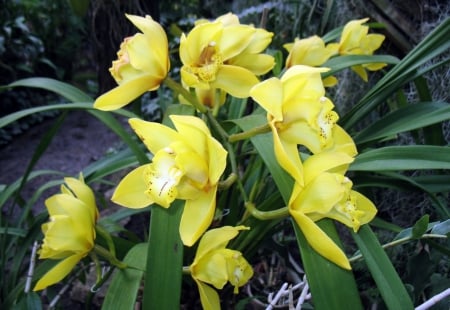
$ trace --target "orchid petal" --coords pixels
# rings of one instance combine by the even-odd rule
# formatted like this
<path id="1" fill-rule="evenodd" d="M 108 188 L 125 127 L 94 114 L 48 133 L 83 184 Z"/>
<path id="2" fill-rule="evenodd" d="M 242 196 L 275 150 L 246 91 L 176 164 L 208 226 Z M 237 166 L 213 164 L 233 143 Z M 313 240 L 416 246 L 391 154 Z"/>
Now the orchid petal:
<path id="1" fill-rule="evenodd" d="M 51 269 L 38 281 L 32 291 L 37 291 L 42 290 L 49 286 L 59 282 L 66 276 L 67 276 L 76 264 L 80 261 L 84 254 L 75 254 L 61 261 Z"/>
<path id="2" fill-rule="evenodd" d="M 348 270 L 352 269 L 348 260 L 348 259 L 344 253 L 333 241 L 330 237 L 326 234 L 308 217 L 300 211 L 290 211 L 292 216 L 303 233 L 309 245 L 318 253 L 330 261 L 343 268 Z"/>
<path id="3" fill-rule="evenodd" d="M 145 193 L 148 187 L 145 181 L 144 175 L 150 164 L 149 164 L 138 167 L 125 176 L 118 185 L 111 199 L 115 203 L 125 207 L 132 208 L 143 208 L 148 206 L 154 202 L 150 196 Z"/>
<path id="4" fill-rule="evenodd" d="M 222 65 L 217 73 L 215 81 L 211 83 L 211 87 L 223 89 L 226 92 L 235 97 L 240 98 L 245 98 L 249 96 L 249 92 L 251 88 L 259 82 L 255 75 L 250 71 L 244 68 L 230 65 Z"/>
<path id="5" fill-rule="evenodd" d="M 220 309 L 220 302 L 218 293 L 212 288 L 208 285 L 201 282 L 202 281 L 194 280 L 197 284 L 200 295 L 201 305 L 202 303 L 202 308 L 205 310 L 215 310 Z"/>
<path id="6" fill-rule="evenodd" d="M 137 118 L 129 119 L 129 123 L 132 128 L 147 147 L 154 155 L 160 150 L 164 148 L 169 146 L 173 142 L 183 140 L 182 136 L 174 130 L 168 127 L 158 123 L 152 122 L 148 122 Z"/>
<path id="7" fill-rule="evenodd" d="M 141 74 L 132 79 L 127 80 L 120 85 L 106 93 L 97 98 L 94 103 L 94 108 L 105 111 L 109 111 L 114 110 L 121 108 L 129 103 L 138 97 L 143 93 L 150 90 L 155 89 L 155 87 L 158 87 L 161 80 L 160 77 L 155 76 L 150 74 Z"/>
<path id="8" fill-rule="evenodd" d="M 216 201 L 216 188 L 212 188 L 208 191 L 199 193 L 199 196 L 194 200 L 186 200 L 186 201 L 179 228 L 180 232 L 180 235 L 184 245 L 188 246 L 192 246 L 209 227 L 213 219 Z"/>

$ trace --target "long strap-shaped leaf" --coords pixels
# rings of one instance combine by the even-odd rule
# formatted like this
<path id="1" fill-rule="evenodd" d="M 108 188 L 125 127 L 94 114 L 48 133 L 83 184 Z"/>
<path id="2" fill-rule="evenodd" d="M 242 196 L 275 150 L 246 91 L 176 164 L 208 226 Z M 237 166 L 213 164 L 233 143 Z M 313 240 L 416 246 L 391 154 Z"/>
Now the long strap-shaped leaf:
<path id="1" fill-rule="evenodd" d="M 431 169 L 450 169 L 450 147 L 444 146 L 407 145 L 409 146 L 392 146 L 375 149 L 359 154 L 349 168 L 352 171 L 391 171 L 408 170 Z"/>
<path id="2" fill-rule="evenodd" d="M 180 305 L 181 285 L 183 257 L 183 245 L 180 238 L 179 231 L 179 225 L 183 209 L 184 201 L 177 200 L 167 209 L 156 205 L 152 206 L 146 268 L 144 286 L 143 310 L 166 310 L 179 309 Z"/>
<path id="3" fill-rule="evenodd" d="M 413 309 L 413 305 L 406 289 L 388 257 L 378 241 L 374 233 L 368 225 L 363 225 L 360 229 L 358 233 L 353 233 L 353 237 L 356 242 L 359 249 L 364 258 L 373 278 L 374 279 L 386 305 L 390 309 L 395 310 L 400 309 L 404 310 Z"/>
<path id="4" fill-rule="evenodd" d="M 135 309 L 136 300 L 144 272 L 147 253 L 147 243 L 136 244 L 128 253 L 122 261 L 130 267 L 122 270 L 116 270 L 106 294 L 105 299 L 102 305 L 102 309 L 112 309 L 131 310 Z"/>
<path id="5" fill-rule="evenodd" d="M 435 124 L 450 119 L 450 104 L 445 102 L 424 102 L 411 105 L 408 105 L 388 114 L 381 119 L 371 124 L 354 136 L 355 143 L 359 144 L 377 140 L 403 132 L 421 128 L 428 125 Z"/>

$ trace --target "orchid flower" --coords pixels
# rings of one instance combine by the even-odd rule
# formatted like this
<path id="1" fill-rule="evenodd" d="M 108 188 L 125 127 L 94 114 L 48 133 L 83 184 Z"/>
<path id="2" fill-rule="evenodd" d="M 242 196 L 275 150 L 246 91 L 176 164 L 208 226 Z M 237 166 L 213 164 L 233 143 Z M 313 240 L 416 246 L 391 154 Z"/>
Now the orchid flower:
<path id="1" fill-rule="evenodd" d="M 329 58 L 337 53 L 338 44 L 331 44 L 325 45 L 324 41 L 319 36 L 315 35 L 307 38 L 301 39 L 296 38 L 294 42 L 285 44 L 283 46 L 289 53 L 284 67 L 289 68 L 295 65 L 305 65 L 315 67 L 319 67 L 325 63 Z M 337 83 L 337 79 L 333 75 L 323 80 L 325 86 L 333 86 Z"/>
<path id="2" fill-rule="evenodd" d="M 256 28 L 252 26 L 240 24 L 236 15 L 227 14 L 212 22 L 204 21 L 199 22 L 187 35 L 183 34 L 180 43 L 180 57 L 183 64 L 181 71 L 181 77 L 184 84 L 189 87 L 206 90 L 219 89 L 236 97 L 241 98 L 248 97 L 250 88 L 259 82 L 257 76 L 268 72 L 274 65 L 274 60 L 272 56 L 260 53 L 270 44 L 273 34 L 263 29 Z"/>
<path id="3" fill-rule="evenodd" d="M 90 252 L 94 246 L 94 241 L 96 236 L 95 225 L 99 215 L 92 190 L 84 182 L 81 174 L 79 179 L 71 178 L 64 178 L 66 185 L 61 185 L 61 193 L 52 196 L 45 201 L 46 206 L 50 217 L 50 221 L 42 225 L 42 230 L 44 234 L 44 238 L 42 246 L 39 252 L 39 259 L 57 259 L 61 260 L 40 279 L 34 287 L 34 291 L 41 290 L 60 281 L 69 274 L 76 264 Z"/>
<path id="4" fill-rule="evenodd" d="M 288 69 L 281 78 L 271 78 L 258 84 L 251 89 L 250 94 L 253 99 L 267 111 L 267 119 L 273 134 L 275 154 L 280 165 L 302 186 L 303 182 L 302 166 L 298 152 L 298 145 L 302 145 L 309 149 L 313 154 L 328 150 L 343 151 L 354 157 L 356 153 L 356 148 L 352 139 L 337 123 L 338 117 L 337 113 L 333 111 L 334 105 L 328 98 L 324 97 L 325 91 L 321 78 L 320 73 L 328 70 L 324 68 L 315 68 L 307 66 L 297 65 Z"/>
<path id="5" fill-rule="evenodd" d="M 192 277 L 197 284 L 203 309 L 208 310 L 220 309 L 220 302 L 218 294 L 215 289 L 210 286 L 214 286 L 217 289 L 222 289 L 228 281 L 234 287 L 234 293 L 238 294 L 238 288 L 246 284 L 253 275 L 253 269 L 239 251 L 228 249 L 226 247 L 229 241 L 237 236 L 240 230 L 246 230 L 250 228 L 243 226 L 232 227 L 230 226 L 224 226 L 219 228 L 207 231 L 200 240 L 193 263 L 189 267 Z"/>
<path id="6" fill-rule="evenodd" d="M 385 38 L 385 36 L 380 34 L 368 34 L 369 27 L 361 24 L 365 24 L 369 19 L 365 17 L 364 19 L 354 20 L 347 23 L 344 27 L 339 44 L 339 54 L 344 55 L 372 55 L 381 45 Z M 366 70 L 374 71 L 379 70 L 387 65 L 384 63 L 372 63 L 355 66 L 352 66 L 352 70 L 356 72 L 363 80 L 367 82 L 368 78 Z"/>
<path id="7" fill-rule="evenodd" d="M 352 228 L 356 232 L 360 226 L 369 222 L 373 219 L 377 211 L 372 202 L 363 195 L 351 189 L 352 183 L 343 173 L 346 168 L 353 160 L 349 155 L 341 152 L 324 152 L 310 156 L 303 164 L 304 178 L 305 183 L 303 187 L 295 185 L 289 204 L 289 212 L 296 222 L 298 226 L 302 231 L 311 247 L 321 255 L 343 268 L 350 269 L 350 265 L 344 253 L 314 222 L 326 217 L 335 219 Z"/>
<path id="8" fill-rule="evenodd" d="M 156 90 L 167 75 L 170 65 L 168 54 L 168 42 L 167 37 L 162 27 L 149 16 L 143 17 L 132 15 L 125 15 L 142 33 L 138 33 L 131 37 L 127 37 L 121 44 L 119 52 L 117 53 L 118 59 L 113 62 L 109 71 L 119 86 L 100 96 L 94 103 L 94 107 L 98 109 L 108 111 L 118 109 L 126 105 L 147 91 Z"/>
<path id="9" fill-rule="evenodd" d="M 220 178 L 225 169 L 227 153 L 220 143 L 212 137 L 208 128 L 202 120 L 196 117 L 190 116 L 171 115 L 170 118 L 175 126 L 176 130 L 155 122 L 149 122 L 138 119 L 130 119 L 130 125 L 154 156 L 151 163 L 139 167 L 130 172 L 119 184 L 111 200 L 120 205 L 131 208 L 142 208 L 155 203 L 167 209 L 175 199 L 181 199 L 186 201 L 180 225 L 180 233 L 183 243 L 188 246 L 192 246 L 206 230 L 211 223 L 215 212 L 217 185 Z"/>

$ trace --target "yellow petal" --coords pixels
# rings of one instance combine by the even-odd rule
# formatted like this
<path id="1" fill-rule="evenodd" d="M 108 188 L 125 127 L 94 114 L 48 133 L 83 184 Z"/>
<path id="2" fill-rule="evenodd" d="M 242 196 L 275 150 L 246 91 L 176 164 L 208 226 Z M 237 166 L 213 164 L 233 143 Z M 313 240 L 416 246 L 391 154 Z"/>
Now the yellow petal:
<path id="1" fill-rule="evenodd" d="M 347 165 L 354 161 L 353 157 L 345 153 L 341 152 L 334 152 L 328 151 L 312 155 L 305 160 L 303 164 L 304 168 L 304 172 L 305 184 L 308 184 L 310 182 L 320 174 L 324 172 L 329 171 L 336 168 L 340 166 Z"/>
<path id="2" fill-rule="evenodd" d="M 64 209 L 64 213 L 61 215 L 67 215 L 73 222 L 73 229 L 83 235 L 84 230 L 85 231 L 94 225 L 95 221 L 91 214 L 90 209 L 87 205 L 80 200 L 70 195 L 62 194 L 56 194 L 47 199 L 46 199 L 45 203 L 50 215 L 54 216 L 57 212 L 54 210 L 58 210 Z"/>
<path id="3" fill-rule="evenodd" d="M 270 71 L 274 67 L 275 63 L 274 57 L 270 55 L 264 54 L 242 54 L 232 59 L 227 63 L 231 65 L 243 67 L 249 70 L 256 75 L 262 75 Z"/>
<path id="4" fill-rule="evenodd" d="M 240 98 L 245 98 L 249 96 L 249 92 L 251 88 L 259 82 L 255 75 L 250 71 L 244 68 L 235 66 L 228 65 L 224 65 L 220 67 L 217 73 L 215 81 L 211 83 L 211 87 L 223 89 L 226 92 L 235 97 Z"/>
<path id="5" fill-rule="evenodd" d="M 32 291 L 37 291 L 42 290 L 49 286 L 59 282 L 66 276 L 81 259 L 84 255 L 79 254 L 77 255 L 73 255 L 63 260 L 56 265 L 50 270 L 38 281 Z"/>
<path id="6" fill-rule="evenodd" d="M 203 283 L 200 281 L 196 280 L 197 285 L 199 290 L 201 303 L 204 310 L 216 310 L 220 309 L 220 302 L 218 293 L 212 288 L 208 285 Z"/>
<path id="7" fill-rule="evenodd" d="M 83 231 L 77 230 L 74 224 L 75 219 L 72 219 L 66 216 L 54 216 L 51 221 L 45 224 L 47 226 L 43 230 L 45 233 L 43 244 L 39 254 L 41 259 L 49 258 L 58 259 L 67 257 L 76 253 L 87 253 L 92 249 L 94 241 L 94 229 L 92 225 L 85 227 Z"/>
<path id="8" fill-rule="evenodd" d="M 154 155 L 160 150 L 168 146 L 172 143 L 176 141 L 184 140 L 180 134 L 174 130 L 166 126 L 159 123 L 153 122 L 148 122 L 137 118 L 129 119 L 129 123 L 132 128 L 147 147 Z"/>
<path id="9" fill-rule="evenodd" d="M 207 156 L 207 137 L 212 136 L 208 128 L 204 122 L 200 118 L 192 116 L 180 115 L 171 115 L 170 118 L 175 126 L 180 136 L 184 137 L 184 141 L 191 142 L 187 144 L 189 144 L 200 156 L 206 160 Z"/>
<path id="10" fill-rule="evenodd" d="M 269 32 L 264 29 L 260 28 L 256 28 L 251 41 L 248 45 L 242 52 L 242 53 L 249 54 L 257 54 L 262 52 L 271 43 L 273 35 L 275 35 L 271 32 Z"/>
<path id="11" fill-rule="evenodd" d="M 179 228 L 182 241 L 185 246 L 192 246 L 209 227 L 213 219 L 216 203 L 216 188 L 212 188 L 206 192 L 200 192 L 200 195 L 195 199 L 186 201 Z"/>
<path id="12" fill-rule="evenodd" d="M 245 25 L 231 25 L 224 28 L 219 42 L 217 42 L 219 49 L 224 61 L 225 61 L 241 53 L 244 49 L 250 42 L 255 31 L 253 27 Z"/>
<path id="13" fill-rule="evenodd" d="M 368 82 L 368 76 L 366 71 L 362 65 L 355 65 L 357 66 L 352 66 L 351 69 L 356 73 L 366 82 Z"/>
<path id="14" fill-rule="evenodd" d="M 97 98 L 94 103 L 94 108 L 105 111 L 109 111 L 114 110 L 121 108 L 129 103 L 138 97 L 143 93 L 156 87 L 159 86 L 161 79 L 160 77 L 148 74 L 143 74 L 131 79 L 130 79 L 113 89 Z"/>
<path id="15" fill-rule="evenodd" d="M 198 280 L 212 285 L 218 289 L 222 289 L 228 281 L 227 262 L 226 257 L 223 255 L 221 250 L 217 250 L 208 253 L 204 256 L 199 259 L 196 263 L 191 266 L 192 277 Z M 224 251 L 227 249 L 221 249 Z"/>
<path id="16" fill-rule="evenodd" d="M 253 269 L 247 261 L 243 256 L 241 252 L 235 250 L 227 249 L 223 249 L 219 251 L 225 256 L 227 265 L 226 267 L 228 275 L 228 280 L 230 284 L 234 286 L 234 294 L 238 294 L 238 288 L 246 284 L 253 275 Z"/>
<path id="17" fill-rule="evenodd" d="M 284 104 L 289 104 L 294 105 L 303 102 L 316 102 L 325 95 L 325 91 L 320 73 L 328 71 L 328 68 L 317 68 L 301 65 L 295 65 L 286 71 L 281 78 L 284 90 Z M 315 108 L 312 105 L 311 108 Z"/>
<path id="18" fill-rule="evenodd" d="M 330 151 L 343 152 L 352 157 L 356 156 L 357 152 L 357 149 L 355 144 L 352 138 L 343 128 L 336 124 L 333 128 L 333 136 L 334 144 L 332 148 L 328 149 Z"/>
<path id="19" fill-rule="evenodd" d="M 299 185 L 303 186 L 304 182 L 303 177 L 303 166 L 299 156 L 297 144 L 288 142 L 285 140 L 280 139 L 278 133 L 272 129 L 274 142 L 274 149 L 277 160 L 282 168 L 292 176 Z"/>
<path id="20" fill-rule="evenodd" d="M 123 178 L 117 187 L 111 199 L 115 203 L 125 207 L 132 208 L 142 208 L 146 207 L 154 202 L 145 192 L 148 189 L 144 177 L 145 170 L 148 169 L 149 164 L 138 167 Z"/>
<path id="21" fill-rule="evenodd" d="M 309 244 L 317 253 L 334 263 L 342 268 L 350 270 L 351 268 L 350 264 L 346 256 L 342 250 L 333 242 L 331 238 L 327 235 L 309 218 L 300 211 L 290 211 L 298 226 L 300 228 Z"/>
<path id="22" fill-rule="evenodd" d="M 175 159 L 175 163 L 184 172 L 184 176 L 190 179 L 189 182 L 194 182 L 195 186 L 202 188 L 207 184 L 209 178 L 207 162 L 205 158 L 200 157 L 198 153 L 192 152 L 184 152 L 177 155 Z"/>
<path id="23" fill-rule="evenodd" d="M 253 87 L 250 91 L 250 96 L 262 107 L 270 114 L 272 115 L 275 121 L 282 121 L 283 119 L 282 102 L 283 104 L 283 86 L 280 80 L 276 78 L 271 78 L 259 83 Z"/>
<path id="24" fill-rule="evenodd" d="M 223 226 L 223 227 L 212 229 L 207 231 L 203 236 L 200 241 L 197 249 L 195 261 L 209 252 L 226 247 L 229 241 L 237 236 L 240 230 L 249 230 L 249 227 L 243 226 Z"/>
<path id="25" fill-rule="evenodd" d="M 65 182 L 73 192 L 77 198 L 84 202 L 89 208 L 93 219 L 96 220 L 99 216 L 95 201 L 95 197 L 93 192 L 89 186 L 87 186 L 84 182 L 74 178 L 65 178 L 64 180 Z"/>
<path id="26" fill-rule="evenodd" d="M 207 141 L 208 146 L 209 164 L 209 179 L 211 184 L 217 184 L 225 169 L 226 168 L 227 152 L 223 147 L 221 143 L 214 139 L 215 138 L 210 137 Z"/>
<path id="27" fill-rule="evenodd" d="M 167 52 L 162 54 L 157 54 L 153 49 L 153 45 L 156 45 L 155 42 L 150 42 L 144 34 L 139 33 L 134 35 L 133 39 L 128 41 L 127 48 L 128 55 L 131 66 L 136 69 L 153 75 L 159 78 L 160 81 L 162 81 L 166 75 L 167 71 L 167 58 L 168 60 Z M 150 54 L 149 51 L 153 51 Z"/>
<path id="28" fill-rule="evenodd" d="M 305 214 L 317 212 L 318 213 L 324 214 L 330 211 L 333 207 L 336 204 L 340 201 L 345 193 L 345 187 L 341 186 L 341 181 L 339 175 L 330 173 L 322 173 L 307 184 L 295 199 L 289 206 L 289 210 L 295 210 Z"/>
<path id="29" fill-rule="evenodd" d="M 329 76 L 323 79 L 323 81 L 324 87 L 331 87 L 335 86 L 338 82 L 338 79 L 334 76 Z"/>
<path id="30" fill-rule="evenodd" d="M 204 48 L 213 42 L 217 43 L 220 39 L 224 27 L 222 23 L 218 22 L 212 23 L 206 23 L 200 24 L 196 26 L 191 30 L 187 36 L 182 36 L 180 43 L 180 47 L 179 51 L 181 60 L 184 65 L 192 65 L 196 64 L 199 60 Z"/>
<path id="31" fill-rule="evenodd" d="M 352 195 L 355 195 L 358 208 L 358 210 L 360 210 L 364 212 L 362 216 L 358 219 L 362 225 L 366 224 L 373 220 L 377 212 L 377 208 L 375 206 L 372 201 L 365 196 L 356 191 L 351 191 Z"/>

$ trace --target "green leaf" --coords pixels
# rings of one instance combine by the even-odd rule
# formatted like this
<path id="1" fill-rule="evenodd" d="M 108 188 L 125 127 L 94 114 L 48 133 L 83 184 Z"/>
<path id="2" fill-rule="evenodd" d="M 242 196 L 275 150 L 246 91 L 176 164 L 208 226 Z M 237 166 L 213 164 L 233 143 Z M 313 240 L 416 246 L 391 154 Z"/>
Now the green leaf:
<path id="1" fill-rule="evenodd" d="M 102 309 L 121 309 L 125 310 L 127 309 L 131 310 L 136 309 L 136 301 L 141 282 L 144 272 L 147 253 L 147 243 L 142 243 L 136 245 L 128 252 L 123 261 L 125 263 L 130 267 L 128 268 L 116 270 L 106 294 L 102 307 Z"/>
<path id="2" fill-rule="evenodd" d="M 351 305 L 351 309 L 363 309 L 356 283 L 352 272 L 341 268 L 321 256 L 311 248 L 295 221 L 292 221 L 295 231 L 299 247 L 301 250 L 301 256 L 314 302 L 314 308 L 318 310 L 337 310 L 344 309 Z M 342 247 L 333 222 L 329 219 L 324 219 L 317 223 L 322 230 L 339 246 Z"/>
<path id="3" fill-rule="evenodd" d="M 370 150 L 357 155 L 354 162 L 350 165 L 349 170 L 354 171 L 388 171 L 409 170 L 432 169 L 450 169 L 450 147 L 442 146 L 431 146 L 413 145 L 411 146 L 391 146 Z"/>
<path id="4" fill-rule="evenodd" d="M 41 299 L 37 293 L 35 292 L 28 292 L 20 298 L 19 302 L 15 305 L 13 306 L 13 310 L 26 310 L 30 309 L 37 310 L 41 310 L 42 308 L 42 304 Z"/>
<path id="5" fill-rule="evenodd" d="M 428 229 L 429 220 L 429 216 L 430 215 L 426 214 L 420 218 L 414 225 L 412 228 L 412 238 L 417 239 L 419 239 Z"/>
<path id="6" fill-rule="evenodd" d="M 0 227 L 0 236 L 1 234 L 17 236 L 21 237 L 25 237 L 27 233 L 27 231 L 28 230 L 19 228 L 11 227 Z"/>
<path id="7" fill-rule="evenodd" d="M 403 132 L 420 128 L 450 119 L 450 104 L 443 102 L 427 102 L 423 103 L 412 104 L 397 110 L 388 114 L 381 119 L 371 124 L 358 133 L 353 137 L 356 144 L 358 144 L 381 139 Z"/>
<path id="8" fill-rule="evenodd" d="M 364 258 L 370 272 L 388 309 L 400 309 L 404 310 L 413 309 L 413 305 L 410 297 L 406 289 L 388 257 L 373 232 L 368 225 L 364 225 L 359 229 L 358 233 L 351 233 L 359 249 Z"/>
<path id="9" fill-rule="evenodd" d="M 447 220 L 441 223 L 437 224 L 432 228 L 431 233 L 433 234 L 448 235 L 450 232 L 450 219 L 447 219 Z"/>
<path id="10" fill-rule="evenodd" d="M 144 286 L 143 307 L 144 310 L 165 310 L 180 309 L 181 286 L 183 259 L 183 245 L 180 238 L 179 231 L 179 225 L 183 209 L 184 201 L 175 200 L 168 209 L 156 205 L 152 205 L 151 214 L 149 238 Z"/>
<path id="11" fill-rule="evenodd" d="M 340 56 L 334 57 L 324 63 L 321 67 L 329 68 L 332 70 L 322 73 L 323 77 L 327 77 L 332 75 L 344 69 L 349 68 L 353 66 L 358 65 L 373 63 L 380 63 L 395 64 L 399 63 L 399 59 L 395 57 L 388 55 L 348 55 L 344 56 Z"/>
<path id="12" fill-rule="evenodd" d="M 29 78 L 16 81 L 5 86 L 0 87 L 0 90 L 15 87 L 28 87 L 44 89 L 55 93 L 67 99 L 72 102 L 94 101 L 93 98 L 88 95 L 79 89 L 69 84 L 52 79 L 48 78 L 35 77 L 33 78 Z"/>

